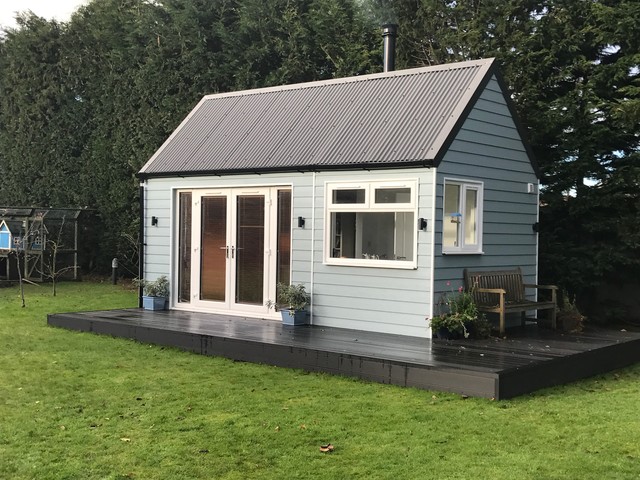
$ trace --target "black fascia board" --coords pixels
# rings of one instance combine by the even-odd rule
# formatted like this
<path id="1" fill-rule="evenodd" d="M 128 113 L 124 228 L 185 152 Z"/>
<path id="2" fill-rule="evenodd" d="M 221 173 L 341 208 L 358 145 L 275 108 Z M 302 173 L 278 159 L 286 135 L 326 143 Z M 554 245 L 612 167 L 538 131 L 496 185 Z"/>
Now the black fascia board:
<path id="1" fill-rule="evenodd" d="M 499 69 L 496 69 L 495 73 L 497 81 L 501 88 L 505 101 L 525 149 L 537 178 L 541 180 L 541 172 L 537 160 L 530 143 L 528 131 L 522 122 L 516 110 L 515 103 L 509 94 L 510 91 Z"/>
<path id="2" fill-rule="evenodd" d="M 276 173 L 285 173 L 296 172 L 301 173 L 327 171 L 343 171 L 366 170 L 395 169 L 418 167 L 430 168 L 434 166 L 434 162 L 430 159 L 426 160 L 421 159 L 398 162 L 371 163 L 357 164 L 327 165 L 304 165 L 255 169 L 202 170 L 198 171 L 181 171 L 146 173 L 137 173 L 136 176 L 141 180 L 155 178 L 217 176 L 252 174 L 258 175 Z"/>
<path id="3" fill-rule="evenodd" d="M 447 137 L 440 150 L 435 156 L 434 160 L 434 164 L 437 168 L 457 136 L 468 116 L 475 106 L 477 101 L 484 91 L 492 77 L 495 76 L 501 90 L 502 95 L 512 118 L 521 141 L 537 178 L 540 179 L 540 170 L 529 142 L 527 133 L 520 120 L 513 101 L 509 95 L 509 90 L 499 69 L 495 61 L 487 71 L 484 77 L 452 129 Z"/>
<path id="4" fill-rule="evenodd" d="M 434 165 L 438 167 L 455 139 L 458 135 L 464 123 L 475 106 L 476 103 L 489 82 L 492 76 L 497 71 L 496 66 L 496 61 L 494 60 L 471 97 L 460 116 L 457 118 L 456 122 L 443 143 L 440 149 L 436 154 L 434 160 Z"/>

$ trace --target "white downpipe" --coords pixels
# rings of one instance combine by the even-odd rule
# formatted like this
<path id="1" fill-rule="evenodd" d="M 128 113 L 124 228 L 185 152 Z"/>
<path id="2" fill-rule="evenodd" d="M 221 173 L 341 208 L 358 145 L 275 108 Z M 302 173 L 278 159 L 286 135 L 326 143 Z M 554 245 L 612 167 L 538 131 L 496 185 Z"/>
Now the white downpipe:
<path id="1" fill-rule="evenodd" d="M 434 313 L 435 291 L 434 293 L 435 283 L 435 237 L 437 213 L 436 205 L 437 201 L 437 168 L 434 167 L 432 171 L 433 178 L 432 183 L 431 216 L 431 220 L 430 225 L 431 229 L 430 242 L 430 253 L 429 257 L 431 262 L 430 269 L 430 293 L 429 311 L 428 313 L 429 319 L 433 318 Z M 430 323 L 427 328 L 427 337 L 431 337 Z"/>
<path id="2" fill-rule="evenodd" d="M 315 223 L 316 181 L 316 172 L 312 171 L 312 203 L 311 226 L 311 244 L 310 285 L 310 324 L 313 325 L 314 321 L 313 313 L 314 307 L 314 275 L 315 235 Z"/>
<path id="3" fill-rule="evenodd" d="M 142 247 L 142 254 L 139 262 L 142 262 L 142 278 L 146 279 L 148 269 L 146 259 L 147 261 L 147 241 L 148 229 L 146 224 L 147 220 L 148 190 L 147 179 L 145 179 L 140 181 L 140 186 L 142 190 L 141 214 L 142 230 L 142 237 L 140 240 Z"/>
<path id="4" fill-rule="evenodd" d="M 535 250 L 535 284 L 539 284 L 539 228 L 537 232 L 534 232 L 536 241 Z M 538 181 L 536 191 L 536 221 L 539 227 L 540 216 L 540 181 Z M 535 296 L 534 300 L 538 302 L 538 289 L 534 289 L 535 291 Z"/>

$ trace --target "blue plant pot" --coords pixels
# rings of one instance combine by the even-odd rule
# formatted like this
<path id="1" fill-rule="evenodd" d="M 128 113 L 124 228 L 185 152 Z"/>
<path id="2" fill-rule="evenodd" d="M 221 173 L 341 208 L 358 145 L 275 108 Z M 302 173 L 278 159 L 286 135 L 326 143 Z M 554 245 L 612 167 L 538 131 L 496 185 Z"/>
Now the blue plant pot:
<path id="1" fill-rule="evenodd" d="M 165 310 L 166 297 L 157 297 L 143 296 L 143 308 L 146 310 Z"/>
<path id="2" fill-rule="evenodd" d="M 453 332 L 445 328 L 439 328 L 435 333 L 435 338 L 445 340 L 455 340 L 460 338 L 460 334 L 457 332 L 453 331 Z"/>
<path id="3" fill-rule="evenodd" d="M 282 319 L 283 325 L 292 325 L 290 326 L 306 325 L 308 322 L 307 310 L 290 311 L 292 310 L 282 309 L 284 310 L 280 310 Z"/>

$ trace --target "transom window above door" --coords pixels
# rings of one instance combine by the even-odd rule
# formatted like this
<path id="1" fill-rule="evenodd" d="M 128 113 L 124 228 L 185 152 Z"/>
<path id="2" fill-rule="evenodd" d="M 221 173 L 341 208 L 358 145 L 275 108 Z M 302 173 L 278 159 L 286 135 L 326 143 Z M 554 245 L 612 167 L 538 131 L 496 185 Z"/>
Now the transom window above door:
<path id="1" fill-rule="evenodd" d="M 368 182 L 348 183 L 326 182 L 326 213 L 325 260 L 326 264 L 392 268 L 415 268 L 417 263 L 417 247 L 417 180 L 403 180 L 390 182 Z"/>

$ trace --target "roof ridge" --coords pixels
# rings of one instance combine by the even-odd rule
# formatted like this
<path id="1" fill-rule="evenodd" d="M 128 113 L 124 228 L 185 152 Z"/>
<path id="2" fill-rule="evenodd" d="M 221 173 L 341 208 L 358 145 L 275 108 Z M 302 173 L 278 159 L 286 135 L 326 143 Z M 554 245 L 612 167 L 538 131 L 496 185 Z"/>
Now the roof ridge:
<path id="1" fill-rule="evenodd" d="M 228 97 L 255 95 L 283 91 L 298 90 L 310 88 L 316 88 L 324 86 L 336 85 L 398 77 L 416 75 L 426 73 L 437 72 L 483 66 L 490 67 L 495 61 L 495 56 L 490 58 L 447 63 L 413 68 L 345 77 L 335 78 L 290 84 L 272 86 L 241 90 L 208 94 L 203 97 L 202 101 Z"/>

